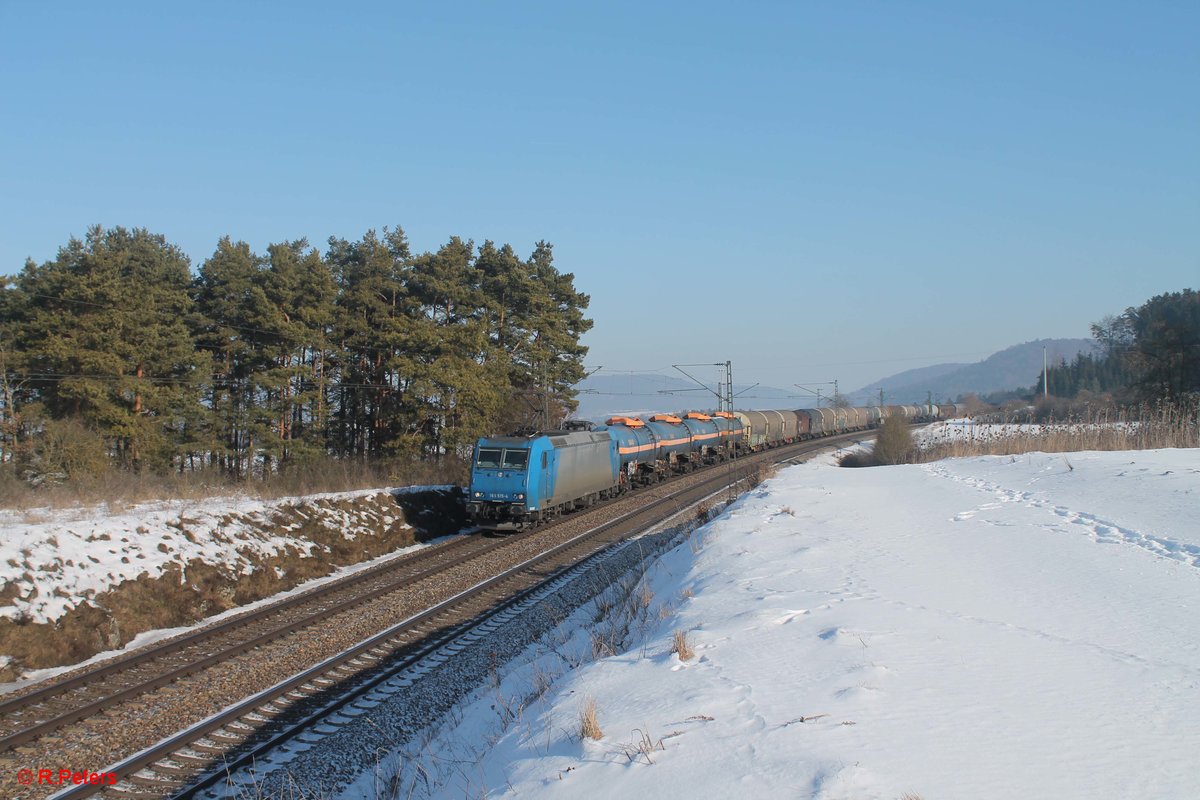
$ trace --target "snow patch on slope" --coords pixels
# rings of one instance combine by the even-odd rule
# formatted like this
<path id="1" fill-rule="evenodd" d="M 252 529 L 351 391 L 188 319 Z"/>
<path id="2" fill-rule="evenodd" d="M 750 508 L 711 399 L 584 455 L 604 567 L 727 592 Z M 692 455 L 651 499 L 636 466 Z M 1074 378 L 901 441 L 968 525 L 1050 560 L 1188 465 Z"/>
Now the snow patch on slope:
<path id="1" fill-rule="evenodd" d="M 43 623 L 52 621 L 95 596 L 142 575 L 155 579 L 173 565 L 184 565 L 193 559 L 227 568 L 231 573 L 250 574 L 256 557 L 261 560 L 292 550 L 313 555 L 314 542 L 293 534 L 300 522 L 280 525 L 273 521 L 281 511 L 295 512 L 331 526 L 340 526 L 347 538 L 355 537 L 349 514 L 337 505 L 379 494 L 381 490 L 363 490 L 266 501 L 243 497 L 210 498 L 203 501 L 169 501 L 140 504 L 121 511 L 104 506 L 62 510 L 36 509 L 22 512 L 0 511 L 0 582 L 7 594 L 0 616 Z M 401 519 L 398 510 L 395 516 L 382 515 L 380 522 L 387 527 Z"/>

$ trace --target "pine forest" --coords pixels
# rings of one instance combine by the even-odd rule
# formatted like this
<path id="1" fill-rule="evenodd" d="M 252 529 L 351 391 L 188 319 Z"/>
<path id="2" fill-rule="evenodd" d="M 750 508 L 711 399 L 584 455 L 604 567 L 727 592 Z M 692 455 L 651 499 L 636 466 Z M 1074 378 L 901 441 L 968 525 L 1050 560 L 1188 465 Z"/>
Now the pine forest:
<path id="1" fill-rule="evenodd" d="M 35 485 L 82 481 L 113 471 L 142 474 L 203 473 L 234 481 L 258 480 L 338 463 L 447 465 L 448 476 L 481 434 L 559 422 L 574 406 L 570 387 L 583 377 L 581 335 L 592 326 L 585 314 L 590 299 L 574 287 L 574 276 L 555 269 L 551 244 L 539 241 L 526 259 L 506 245 L 452 238 L 434 252 L 414 253 L 401 228 L 368 231 L 356 242 L 331 236 L 323 253 L 303 239 L 270 244 L 264 254 L 226 236 L 193 274 L 189 258 L 165 237 L 143 229 L 95 227 L 62 247 L 53 261 L 27 264 L 0 289 L 0 465 L 6 480 Z"/>

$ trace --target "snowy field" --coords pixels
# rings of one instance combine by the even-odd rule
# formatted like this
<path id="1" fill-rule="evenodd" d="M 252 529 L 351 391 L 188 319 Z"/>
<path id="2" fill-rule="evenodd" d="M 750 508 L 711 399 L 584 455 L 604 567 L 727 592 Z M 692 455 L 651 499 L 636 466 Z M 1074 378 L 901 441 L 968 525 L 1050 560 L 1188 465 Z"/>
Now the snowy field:
<path id="1" fill-rule="evenodd" d="M 1035 437 L 1067 433 L 1094 433 L 1104 430 L 1122 430 L 1131 432 L 1138 429 L 1139 422 L 1077 423 L 1032 423 L 1022 424 L 1000 423 L 981 423 L 969 418 L 957 418 L 932 423 L 921 427 L 914 434 L 915 442 L 924 446 L 964 441 L 973 442 L 984 442 L 1019 435 Z"/>
<path id="2" fill-rule="evenodd" d="M 975 458 L 907 466 L 844 470 L 819 460 L 784 470 L 658 563 L 648 579 L 659 612 L 634 647 L 567 672 L 550 689 L 514 713 L 496 699 L 516 689 L 519 669 L 479 696 L 423 752 L 454 765 L 436 796 L 548 798 L 904 798 L 1198 798 L 1200 786 L 1200 450 L 1159 450 Z M 594 697 L 602 739 L 580 738 L 579 712 Z M 670 651 L 676 630 L 688 630 L 696 656 L 685 663 Z M 365 780 L 344 796 L 362 796 Z"/>

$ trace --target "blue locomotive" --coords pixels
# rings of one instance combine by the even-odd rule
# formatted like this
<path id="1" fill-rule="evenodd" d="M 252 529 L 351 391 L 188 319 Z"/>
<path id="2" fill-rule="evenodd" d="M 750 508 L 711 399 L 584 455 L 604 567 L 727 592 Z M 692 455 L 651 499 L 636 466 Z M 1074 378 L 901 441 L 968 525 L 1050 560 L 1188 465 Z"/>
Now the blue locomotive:
<path id="1" fill-rule="evenodd" d="M 483 438 L 476 445 L 472 467 L 472 477 L 466 504 L 467 516 L 480 526 L 495 529 L 517 529 L 565 511 L 585 507 L 616 493 L 621 468 L 616 440 L 606 432 L 581 432 L 552 431 L 531 434 Z"/>
<path id="2" fill-rule="evenodd" d="M 929 405 L 838 409 L 815 409 L 673 414 L 656 414 L 644 419 L 623 416 L 610 418 L 606 424 L 584 429 L 537 432 L 479 439 L 474 451 L 466 507 L 467 517 L 480 527 L 499 530 L 517 530 L 644 485 L 737 455 L 815 437 L 875 427 L 884 419 L 895 414 L 913 422 L 944 418 L 965 411 L 962 407 Z"/>

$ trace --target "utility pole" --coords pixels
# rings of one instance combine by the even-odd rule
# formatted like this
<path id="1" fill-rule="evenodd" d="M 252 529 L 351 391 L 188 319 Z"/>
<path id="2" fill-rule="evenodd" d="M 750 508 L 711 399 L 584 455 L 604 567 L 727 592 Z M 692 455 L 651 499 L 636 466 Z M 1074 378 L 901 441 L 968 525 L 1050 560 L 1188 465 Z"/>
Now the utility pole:
<path id="1" fill-rule="evenodd" d="M 1048 368 L 1047 349 L 1044 345 L 1043 350 L 1043 361 L 1044 373 L 1043 378 L 1044 398 L 1048 398 Z"/>
<path id="2" fill-rule="evenodd" d="M 884 402 L 884 392 L 882 386 L 879 390 L 879 406 L 883 408 Z"/>
<path id="3" fill-rule="evenodd" d="M 795 383 L 792 385 L 805 392 L 816 395 L 816 407 L 820 408 L 822 396 L 821 391 L 819 387 L 823 385 L 834 385 L 835 398 L 837 391 L 837 380 L 826 382 L 817 382 L 806 385 Z M 816 389 L 808 388 L 811 386 L 816 386 Z"/>
<path id="4" fill-rule="evenodd" d="M 732 373 L 731 360 L 725 361 L 725 378 L 726 390 L 724 400 L 724 408 L 717 409 L 729 412 L 733 412 L 733 392 Z"/>
<path id="5" fill-rule="evenodd" d="M 701 389 L 714 395 L 718 402 L 718 410 L 725 410 L 732 411 L 733 401 L 732 370 L 731 361 L 710 363 L 691 364 L 676 364 L 671 366 L 693 381 Z M 717 390 L 713 388 L 682 368 L 685 367 L 714 366 L 725 368 L 725 376 L 723 384 L 719 379 Z M 673 394 L 679 391 L 697 391 L 686 389 L 684 390 L 659 390 L 659 393 L 668 394 Z"/>

